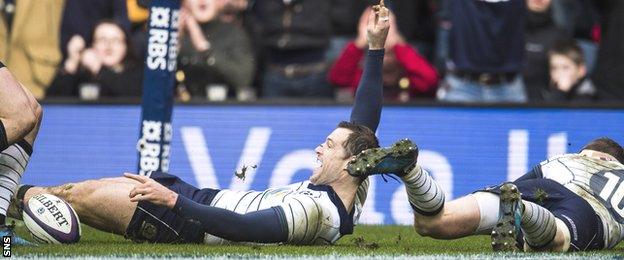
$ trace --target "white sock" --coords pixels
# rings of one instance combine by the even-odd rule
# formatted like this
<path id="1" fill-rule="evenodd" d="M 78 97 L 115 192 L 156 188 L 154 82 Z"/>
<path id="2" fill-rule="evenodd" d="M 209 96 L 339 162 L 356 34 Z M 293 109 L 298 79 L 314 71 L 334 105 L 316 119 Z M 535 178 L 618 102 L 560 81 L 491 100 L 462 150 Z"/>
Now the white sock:
<path id="1" fill-rule="evenodd" d="M 480 234 L 485 235 L 490 234 L 492 230 L 496 225 L 499 219 L 500 213 L 500 195 L 488 192 L 476 192 L 467 196 L 473 197 L 476 200 L 479 207 L 480 214 L 480 218 L 479 225 L 476 230 L 474 234 Z"/>
<path id="2" fill-rule="evenodd" d="M 545 246 L 552 242 L 556 234 L 557 228 L 555 217 L 552 213 L 545 208 L 528 201 L 523 201 L 524 206 L 524 210 L 521 221 L 521 228 L 523 232 L 526 243 L 531 247 L 536 248 L 540 248 Z"/>
<path id="3" fill-rule="evenodd" d="M 416 165 L 410 172 L 403 176 L 401 178 L 405 184 L 408 197 L 408 199 L 412 207 L 417 213 L 430 216 L 435 215 L 440 212 L 444 204 L 445 198 L 444 192 L 442 190 L 429 174 L 418 165 Z"/>
<path id="4" fill-rule="evenodd" d="M 30 157 L 29 153 L 19 143 L 15 143 L 0 153 L 0 214 L 6 216 L 9 206 L 11 198 L 17 190 L 22 176 L 28 163 Z M 23 144 L 23 141 L 19 142 Z"/>

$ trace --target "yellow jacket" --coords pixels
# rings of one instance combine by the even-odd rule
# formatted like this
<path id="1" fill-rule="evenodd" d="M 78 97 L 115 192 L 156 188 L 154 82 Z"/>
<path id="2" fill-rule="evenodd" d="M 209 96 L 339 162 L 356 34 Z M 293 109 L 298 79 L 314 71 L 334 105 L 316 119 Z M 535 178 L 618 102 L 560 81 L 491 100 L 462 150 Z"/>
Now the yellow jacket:
<path id="1" fill-rule="evenodd" d="M 37 99 L 44 98 L 46 90 L 54 78 L 59 64 L 62 60 L 59 43 L 60 31 L 63 9 L 65 0 L 15 0 L 16 6 L 11 32 L 9 33 L 4 19 L 0 19 L 0 60 L 11 70 L 18 80 L 32 92 Z M 4 0 L 0 0 L 1 6 L 4 6 Z"/>

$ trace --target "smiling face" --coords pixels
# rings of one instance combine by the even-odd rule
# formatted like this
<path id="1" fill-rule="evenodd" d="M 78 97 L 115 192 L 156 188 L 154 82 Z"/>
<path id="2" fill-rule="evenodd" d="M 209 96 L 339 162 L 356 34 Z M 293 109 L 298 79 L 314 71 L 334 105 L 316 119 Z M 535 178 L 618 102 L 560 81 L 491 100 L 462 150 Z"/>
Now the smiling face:
<path id="1" fill-rule="evenodd" d="M 319 163 L 318 167 L 313 170 L 313 174 L 309 179 L 312 183 L 317 185 L 322 184 L 330 184 L 340 177 L 350 158 L 347 156 L 347 152 L 344 146 L 344 143 L 348 138 L 352 131 L 348 129 L 339 127 L 332 132 L 326 139 L 325 142 L 316 147 L 315 151 L 317 155 L 317 159 Z"/>
<path id="2" fill-rule="evenodd" d="M 214 0 L 185 0 L 184 3 L 185 7 L 189 10 L 193 17 L 200 23 L 205 23 L 210 21 L 214 19 L 217 15 L 220 9 L 218 5 L 220 1 Z"/>
<path id="3" fill-rule="evenodd" d="M 125 34 L 121 28 L 114 24 L 110 23 L 102 23 L 94 30 L 93 44 L 93 48 L 101 59 L 104 66 L 111 67 L 118 65 L 122 63 L 127 53 L 127 48 Z"/>

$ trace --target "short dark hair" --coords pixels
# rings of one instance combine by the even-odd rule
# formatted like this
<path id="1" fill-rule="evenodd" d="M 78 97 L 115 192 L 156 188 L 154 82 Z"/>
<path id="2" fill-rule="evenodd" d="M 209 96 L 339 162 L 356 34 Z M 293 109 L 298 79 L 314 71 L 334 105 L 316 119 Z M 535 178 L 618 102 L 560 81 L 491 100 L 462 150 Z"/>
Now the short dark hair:
<path id="1" fill-rule="evenodd" d="M 369 128 L 363 125 L 351 122 L 343 121 L 338 124 L 338 128 L 343 128 L 348 129 L 352 131 L 342 145 L 345 149 L 347 154 L 347 158 L 360 153 L 365 150 L 379 147 L 379 142 L 373 131 Z"/>
<path id="2" fill-rule="evenodd" d="M 624 151 L 623 147 L 613 140 L 607 137 L 602 137 L 592 141 L 583 147 L 581 150 L 591 150 L 605 153 L 610 155 L 616 158 L 620 163 L 624 163 Z"/>
<path id="3" fill-rule="evenodd" d="M 577 65 L 584 65 L 585 61 L 582 49 L 578 45 L 574 40 L 560 40 L 554 43 L 550 48 L 548 52 L 549 58 L 554 55 L 561 55 L 566 57 L 570 59 Z"/>
<path id="4" fill-rule="evenodd" d="M 102 19 L 94 26 L 91 33 L 92 39 L 90 46 L 92 46 L 95 41 L 95 32 L 98 27 L 105 24 L 113 25 L 122 31 L 124 35 L 124 42 L 126 46 L 126 55 L 122 62 L 138 62 L 138 56 L 136 55 L 131 36 L 127 29 L 120 23 L 122 22 L 112 19 Z"/>

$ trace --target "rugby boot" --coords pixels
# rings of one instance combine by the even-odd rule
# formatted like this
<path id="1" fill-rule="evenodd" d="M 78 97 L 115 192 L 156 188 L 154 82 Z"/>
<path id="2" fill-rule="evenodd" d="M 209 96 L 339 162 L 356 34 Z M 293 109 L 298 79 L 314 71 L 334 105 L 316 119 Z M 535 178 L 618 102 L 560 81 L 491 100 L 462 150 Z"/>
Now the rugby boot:
<path id="1" fill-rule="evenodd" d="M 520 250 L 516 245 L 516 237 L 521 231 L 520 227 L 523 208 L 521 198 L 521 194 L 516 186 L 512 183 L 505 183 L 500 188 L 500 212 L 499 219 L 491 234 L 491 244 L 494 251 L 514 252 Z"/>
<path id="2" fill-rule="evenodd" d="M 14 225 L 10 225 L 4 224 L 6 225 L 0 225 L 0 237 L 7 237 L 7 236 L 11 237 L 11 245 L 24 246 L 37 246 L 37 244 L 30 242 L 27 240 L 17 235 L 14 231 Z"/>
<path id="3" fill-rule="evenodd" d="M 369 149 L 362 152 L 349 162 L 346 169 L 349 174 L 355 177 L 366 177 L 375 174 L 394 174 L 400 177 L 413 168 L 417 161 L 418 149 L 416 145 L 409 139 L 404 139 L 394 143 L 391 147 Z"/>

